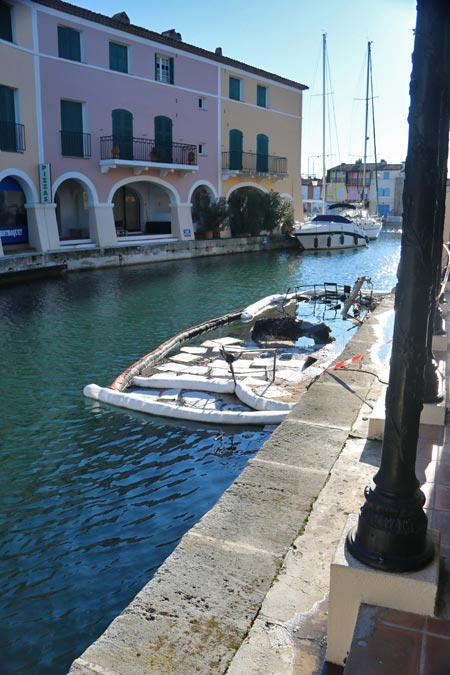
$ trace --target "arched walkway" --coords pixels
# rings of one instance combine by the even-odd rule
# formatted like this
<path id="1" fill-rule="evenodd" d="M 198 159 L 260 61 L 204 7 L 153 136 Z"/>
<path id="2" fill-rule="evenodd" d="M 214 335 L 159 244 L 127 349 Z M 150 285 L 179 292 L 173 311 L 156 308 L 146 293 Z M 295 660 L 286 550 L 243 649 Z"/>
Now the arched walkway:
<path id="1" fill-rule="evenodd" d="M 179 194 L 171 184 L 157 177 L 150 177 L 138 176 L 133 178 L 121 180 L 111 189 L 109 196 L 110 201 L 113 205 L 113 218 L 118 238 L 133 236 L 172 237 L 183 239 L 193 238 L 191 210 L 190 204 L 181 202 Z"/>
<path id="2" fill-rule="evenodd" d="M 9 177 L 5 177 L 0 182 L 0 237 L 4 252 L 7 253 L 12 249 L 17 250 L 17 247 L 23 248 L 27 248 L 29 243 L 29 238 L 27 214 L 25 209 L 26 197 L 24 192 L 20 184 L 15 178 Z"/>
<path id="3" fill-rule="evenodd" d="M 191 191 L 190 200 L 192 205 L 191 209 L 192 221 L 195 235 L 200 238 L 204 235 L 208 228 L 207 217 L 207 211 L 209 206 L 216 201 L 217 196 L 215 191 L 211 184 L 200 183 Z"/>

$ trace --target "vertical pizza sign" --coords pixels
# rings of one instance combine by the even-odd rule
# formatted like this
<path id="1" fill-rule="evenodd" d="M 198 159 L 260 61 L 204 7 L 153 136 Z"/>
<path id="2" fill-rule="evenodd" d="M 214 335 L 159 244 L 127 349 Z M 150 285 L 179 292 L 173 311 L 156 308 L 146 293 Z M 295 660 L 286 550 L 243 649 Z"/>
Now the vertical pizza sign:
<path id="1" fill-rule="evenodd" d="M 50 163 L 42 163 L 39 165 L 40 187 L 41 203 L 48 204 L 52 202 L 51 188 Z"/>

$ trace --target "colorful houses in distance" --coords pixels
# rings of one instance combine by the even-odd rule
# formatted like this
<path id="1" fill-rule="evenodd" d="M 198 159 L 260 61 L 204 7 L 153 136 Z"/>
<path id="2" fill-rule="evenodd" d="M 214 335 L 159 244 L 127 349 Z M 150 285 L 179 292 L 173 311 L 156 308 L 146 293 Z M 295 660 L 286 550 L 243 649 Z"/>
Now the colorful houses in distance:
<path id="1" fill-rule="evenodd" d="M 330 203 L 342 201 L 354 202 L 363 201 L 369 205 L 370 212 L 388 218 L 392 216 L 401 216 L 403 212 L 402 198 L 404 179 L 404 164 L 391 164 L 382 159 L 377 163 L 366 163 L 365 167 L 361 159 L 353 164 L 347 164 L 343 163 L 327 170 L 327 199 Z"/>
<path id="2" fill-rule="evenodd" d="M 124 11 L 110 18 L 58 0 L 0 0 L 0 255 L 23 248 L 50 252 L 77 243 L 105 248 L 121 242 L 168 239 L 187 240 L 195 238 L 196 223 L 192 220 L 192 205 L 200 193 L 213 200 L 250 187 L 265 192 L 273 190 L 292 201 L 296 220 L 303 217 L 300 173 L 302 93 L 306 86 L 223 56 L 219 47 L 214 53 L 185 43 L 174 29 L 159 34 L 132 24 Z"/>

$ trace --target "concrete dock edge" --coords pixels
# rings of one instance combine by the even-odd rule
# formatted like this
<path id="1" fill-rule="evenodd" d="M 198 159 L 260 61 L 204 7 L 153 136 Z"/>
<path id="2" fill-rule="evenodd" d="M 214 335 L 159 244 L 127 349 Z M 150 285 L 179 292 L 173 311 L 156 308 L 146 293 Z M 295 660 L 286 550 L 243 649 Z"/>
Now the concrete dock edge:
<path id="1" fill-rule="evenodd" d="M 382 387 L 377 377 L 378 366 L 369 350 L 380 339 L 379 317 L 393 306 L 393 296 L 387 296 L 346 347 L 339 360 L 366 353 L 362 370 L 338 370 L 325 373 L 312 385 L 286 420 L 282 423 L 216 504 L 187 534 L 151 580 L 99 638 L 72 664 L 70 675 L 142 675 L 197 674 L 262 675 L 292 673 L 302 661 L 309 665 L 311 674 L 317 672 L 324 655 L 323 632 L 331 561 L 348 514 L 357 512 L 363 500 L 363 488 L 375 473 L 381 444 L 367 439 L 369 415 Z M 310 637 L 316 631 L 317 641 Z"/>

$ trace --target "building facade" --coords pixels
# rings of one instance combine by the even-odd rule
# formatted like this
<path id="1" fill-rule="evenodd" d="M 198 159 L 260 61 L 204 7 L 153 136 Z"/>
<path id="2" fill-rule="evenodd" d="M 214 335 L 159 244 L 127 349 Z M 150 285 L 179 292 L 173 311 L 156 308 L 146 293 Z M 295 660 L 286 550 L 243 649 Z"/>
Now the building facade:
<path id="1" fill-rule="evenodd" d="M 358 160 L 355 164 L 347 164 L 343 163 L 327 171 L 327 202 L 343 201 L 368 203 L 370 212 L 388 218 L 392 216 L 401 216 L 403 212 L 402 198 L 404 179 L 404 164 L 390 164 L 383 160 L 378 163 L 367 163 L 365 169 L 362 161 Z"/>
<path id="2" fill-rule="evenodd" d="M 43 252 L 77 244 L 105 247 L 127 242 L 172 238 L 178 240 L 194 239 L 196 223 L 192 221 L 192 203 L 200 190 L 212 200 L 250 186 L 262 191 L 275 190 L 293 202 L 296 219 L 302 218 L 300 167 L 302 91 L 307 87 L 215 53 L 183 43 L 179 34 L 172 30 L 159 34 L 131 24 L 125 12 L 110 18 L 57 0 L 0 0 L 0 254 L 27 247 Z"/>

